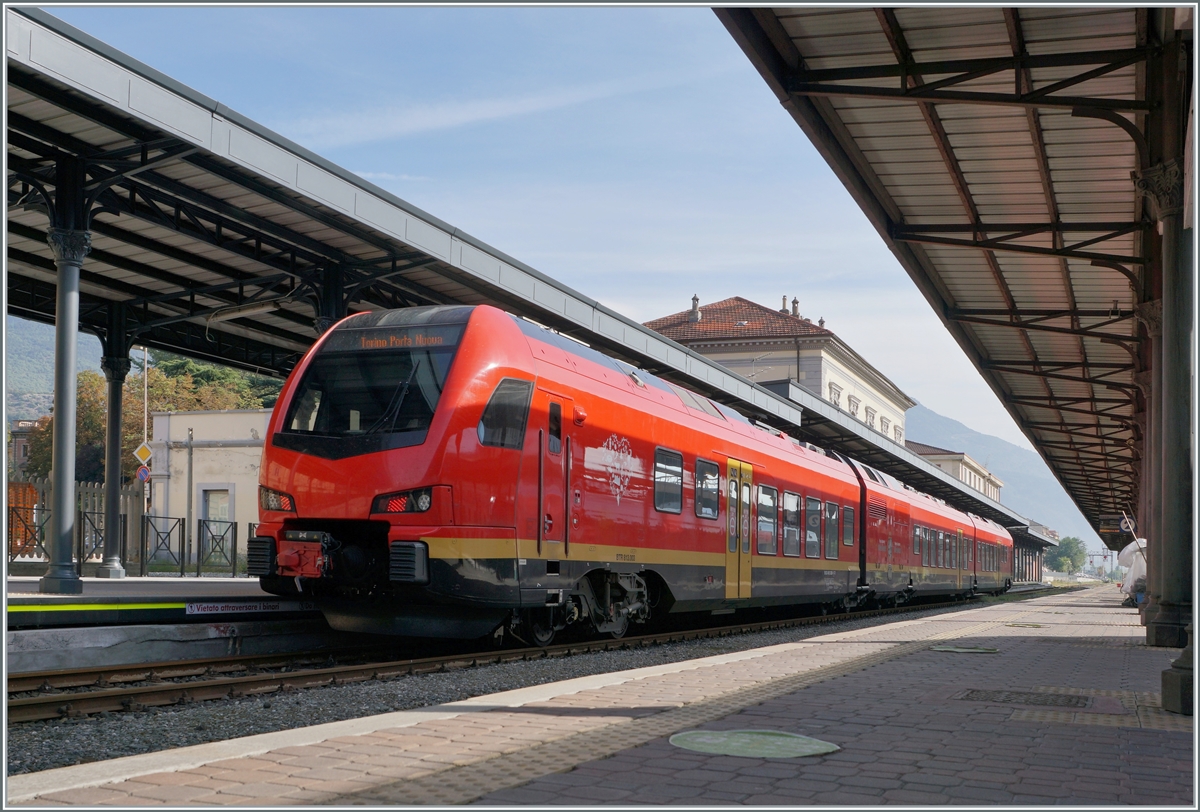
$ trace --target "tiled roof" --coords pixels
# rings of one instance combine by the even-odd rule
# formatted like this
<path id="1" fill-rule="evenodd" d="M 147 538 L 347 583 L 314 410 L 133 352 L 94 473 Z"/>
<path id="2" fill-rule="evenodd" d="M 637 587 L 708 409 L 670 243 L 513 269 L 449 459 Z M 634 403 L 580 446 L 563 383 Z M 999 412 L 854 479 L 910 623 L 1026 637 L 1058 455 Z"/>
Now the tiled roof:
<path id="1" fill-rule="evenodd" d="M 919 455 L 963 454 L 964 452 L 949 450 L 909 440 L 905 440 L 905 445 L 908 449 Z"/>
<path id="2" fill-rule="evenodd" d="M 703 318 L 698 322 L 691 322 L 689 318 L 691 311 L 687 310 L 648 322 L 643 325 L 672 340 L 682 343 L 704 340 L 719 340 L 743 338 L 784 338 L 834 336 L 832 332 L 818 325 L 735 296 L 725 300 L 699 307 Z"/>

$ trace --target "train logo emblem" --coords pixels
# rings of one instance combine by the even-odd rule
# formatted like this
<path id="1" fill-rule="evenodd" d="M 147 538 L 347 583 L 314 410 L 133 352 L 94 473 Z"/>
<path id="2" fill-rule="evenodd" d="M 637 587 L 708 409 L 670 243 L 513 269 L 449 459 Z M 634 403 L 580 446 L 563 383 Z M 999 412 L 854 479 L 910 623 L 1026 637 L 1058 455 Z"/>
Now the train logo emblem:
<path id="1" fill-rule="evenodd" d="M 619 505 L 622 495 L 627 493 L 633 466 L 631 445 L 627 439 L 613 434 L 601 445 L 605 452 L 603 466 L 608 475 L 609 487 Z"/>

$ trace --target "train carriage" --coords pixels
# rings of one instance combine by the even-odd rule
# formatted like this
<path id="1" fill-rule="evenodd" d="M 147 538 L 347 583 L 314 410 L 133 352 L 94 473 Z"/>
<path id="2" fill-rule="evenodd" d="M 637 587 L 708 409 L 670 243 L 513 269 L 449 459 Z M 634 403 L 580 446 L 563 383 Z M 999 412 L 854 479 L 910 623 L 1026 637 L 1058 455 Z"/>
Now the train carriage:
<path id="1" fill-rule="evenodd" d="M 915 493 L 879 471 L 757 425 L 726 407 L 491 306 L 452 306 L 378 312 L 348 317 L 323 335 L 288 378 L 272 416 L 260 474 L 260 525 L 249 545 L 251 568 L 268 591 L 314 598 L 334 628 L 408 635 L 471 637 L 509 632 L 526 641 L 546 643 L 560 627 L 576 624 L 619 636 L 632 624 L 671 611 L 729 612 L 744 607 L 818 602 L 847 608 L 869 599 L 895 603 L 934 585 L 933 591 L 970 592 L 975 585 L 965 569 L 950 580 L 915 565 L 908 544 Z M 972 528 L 966 515 L 941 506 L 942 518 Z M 987 527 L 989 543 L 999 543 L 1003 529 Z"/>

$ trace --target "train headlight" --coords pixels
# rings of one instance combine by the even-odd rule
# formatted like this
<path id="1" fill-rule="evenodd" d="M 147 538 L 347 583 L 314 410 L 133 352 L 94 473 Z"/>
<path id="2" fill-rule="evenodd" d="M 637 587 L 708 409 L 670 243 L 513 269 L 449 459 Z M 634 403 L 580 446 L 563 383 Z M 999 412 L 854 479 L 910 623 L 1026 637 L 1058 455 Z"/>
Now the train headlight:
<path id="1" fill-rule="evenodd" d="M 404 492 L 380 495 L 374 501 L 372 508 L 372 513 L 419 513 L 428 511 L 432 505 L 432 493 L 430 489 L 426 488 L 417 490 Z"/>
<path id="2" fill-rule="evenodd" d="M 259 488 L 259 495 L 260 509 L 268 511 L 295 512 L 295 502 L 291 495 L 261 486 Z"/>

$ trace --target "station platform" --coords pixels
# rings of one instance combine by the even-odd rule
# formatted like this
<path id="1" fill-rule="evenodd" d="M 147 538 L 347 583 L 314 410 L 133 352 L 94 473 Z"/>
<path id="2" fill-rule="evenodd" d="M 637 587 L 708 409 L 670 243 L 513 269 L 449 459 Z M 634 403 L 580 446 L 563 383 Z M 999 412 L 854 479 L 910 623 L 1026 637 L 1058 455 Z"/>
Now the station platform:
<path id="1" fill-rule="evenodd" d="M 1193 806 L 1193 718 L 1164 712 L 1158 702 L 1160 675 L 1180 651 L 1146 647 L 1136 611 L 1119 607 L 1122 595 L 1110 585 L 816 637 L 770 647 L 521 689 L 444 705 L 9 777 L 8 805 L 393 805 L 472 803 L 491 805 L 643 804 L 722 805 L 1140 804 Z M 780 758 L 703 752 L 670 743 L 673 736 L 694 731 L 689 742 L 717 741 L 730 731 L 766 731 L 811 737 L 839 748 L 820 755 Z"/>
<path id="2" fill-rule="evenodd" d="M 268 594 L 261 589 L 257 578 L 173 577 L 81 578 L 83 593 L 75 595 L 42 594 L 38 591 L 40 578 L 33 576 L 9 576 L 6 580 L 8 629 L 17 629 L 132 624 L 182 623 L 245 619 L 263 620 L 320 616 L 311 603 Z"/>

